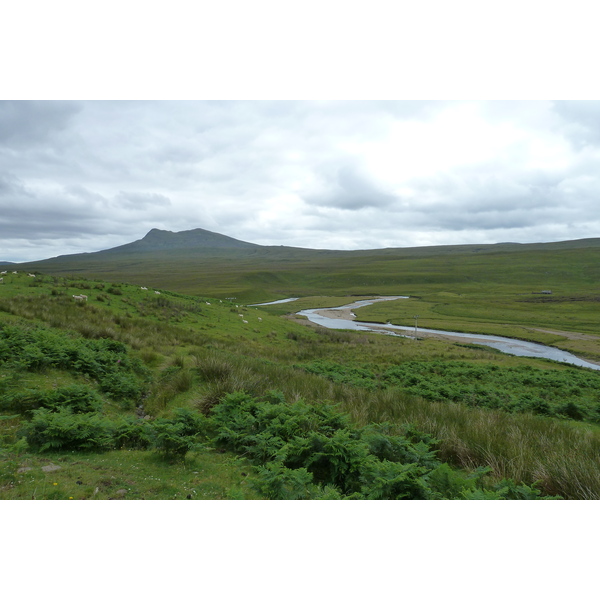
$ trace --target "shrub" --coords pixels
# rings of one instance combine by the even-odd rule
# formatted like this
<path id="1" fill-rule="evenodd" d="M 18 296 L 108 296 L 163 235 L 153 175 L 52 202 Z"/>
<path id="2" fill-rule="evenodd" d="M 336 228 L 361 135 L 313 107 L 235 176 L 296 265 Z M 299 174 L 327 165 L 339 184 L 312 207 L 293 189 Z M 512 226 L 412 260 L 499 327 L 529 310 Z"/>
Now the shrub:
<path id="1" fill-rule="evenodd" d="M 209 428 L 208 424 L 203 416 L 188 410 L 180 408 L 175 411 L 175 416 L 170 419 L 157 419 L 147 426 L 147 430 L 153 448 L 160 453 L 172 458 L 183 457 L 190 450 L 197 448 L 206 435 Z"/>
<path id="2" fill-rule="evenodd" d="M 270 462 L 264 466 L 256 468 L 258 475 L 251 482 L 252 487 L 268 499 L 291 500 L 324 499 L 342 499 L 338 491 L 330 487 L 326 490 L 313 483 L 313 475 L 304 468 L 292 469 L 286 467 L 280 462 Z"/>
<path id="3" fill-rule="evenodd" d="M 114 427 L 112 422 L 96 413 L 88 413 L 74 414 L 69 409 L 63 408 L 55 412 L 41 408 L 33 412 L 32 420 L 24 426 L 24 432 L 28 443 L 41 452 L 52 450 L 105 450 L 110 448 L 114 442 L 112 438 Z"/>
<path id="4" fill-rule="evenodd" d="M 427 469 L 412 463 L 405 464 L 396 462 L 371 460 L 365 467 L 361 476 L 362 483 L 361 490 L 361 496 L 368 500 L 391 499 L 427 499 L 431 494 L 430 489 L 423 477 L 427 473 Z"/>
<path id="5" fill-rule="evenodd" d="M 135 377 L 126 373 L 112 372 L 101 378 L 100 383 L 100 390 L 108 396 L 126 408 L 132 408 L 135 404 L 142 396 L 145 390 Z"/>
<path id="6" fill-rule="evenodd" d="M 150 429 L 150 425 L 144 421 L 130 416 L 128 416 L 119 421 L 115 424 L 113 436 L 114 444 L 115 448 L 140 449 L 145 449 L 149 447 L 151 443 Z"/>
<path id="7" fill-rule="evenodd" d="M 562 415 L 568 418 L 576 420 L 582 420 L 587 417 L 587 410 L 582 406 L 578 403 L 571 401 L 561 404 L 556 408 L 556 412 L 558 415 Z"/>
<path id="8" fill-rule="evenodd" d="M 281 393 L 269 392 L 261 401 L 243 393 L 229 394 L 212 411 L 211 419 L 217 428 L 215 443 L 240 453 L 265 468 L 259 471 L 259 487 L 268 497 L 289 498 L 316 498 L 326 487 L 332 497 L 375 498 L 425 497 L 425 484 L 418 479 L 427 469 L 414 463 L 408 466 L 381 459 L 370 451 L 385 434 L 375 428 L 361 430 L 352 427 L 347 417 L 331 405 L 312 406 L 300 401 L 287 405 Z M 406 455 L 411 444 L 408 440 L 400 440 L 392 437 L 386 448 L 389 454 Z M 423 455 L 423 461 L 434 459 L 420 448 L 412 454 Z"/>
<path id="9" fill-rule="evenodd" d="M 348 499 L 433 499 L 470 497 L 502 499 L 525 498 L 532 499 L 541 497 L 535 487 L 521 486 L 509 482 L 498 488 L 484 488 L 482 481 L 489 469 L 476 469 L 472 474 L 458 471 L 436 459 L 434 445 L 438 441 L 409 427 L 397 428 L 402 434 L 395 433 L 391 425 L 387 423 L 359 428 L 352 425 L 347 417 L 330 404 L 309 405 L 302 401 L 288 404 L 281 393 L 269 392 L 259 399 L 246 393 L 227 394 L 211 411 L 209 421 L 213 426 L 212 441 L 216 445 L 241 454 L 256 465 L 258 474 L 254 484 L 257 490 L 273 499 L 343 498 Z"/>
<path id="10" fill-rule="evenodd" d="M 367 445 L 371 454 L 381 460 L 411 463 L 432 468 L 440 463 L 436 458 L 437 451 L 431 449 L 431 444 L 438 441 L 430 438 L 426 441 L 420 438 L 414 444 L 407 436 L 391 435 L 392 426 L 388 423 L 380 424 L 373 424 L 363 427 L 360 432 L 361 438 Z"/>
<path id="11" fill-rule="evenodd" d="M 0 409 L 26 414 L 39 408 L 46 408 L 52 410 L 67 408 L 76 413 L 92 412 L 101 409 L 101 399 L 97 393 L 87 385 L 72 385 L 50 391 L 44 390 L 24 391 L 6 395 L 0 402 Z"/>
<path id="12" fill-rule="evenodd" d="M 183 425 L 166 420 L 161 419 L 154 422 L 150 431 L 153 448 L 160 453 L 173 457 L 180 456 L 184 456 L 194 445 L 194 441 L 193 437 L 187 436 L 183 433 Z"/>

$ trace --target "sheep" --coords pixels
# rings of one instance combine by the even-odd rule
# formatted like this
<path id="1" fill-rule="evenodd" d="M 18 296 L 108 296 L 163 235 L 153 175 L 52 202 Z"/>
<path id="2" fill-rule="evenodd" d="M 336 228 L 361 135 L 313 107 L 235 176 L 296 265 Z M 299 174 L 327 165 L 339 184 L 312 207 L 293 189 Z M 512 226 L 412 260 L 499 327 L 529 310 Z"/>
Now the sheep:
<path id="1" fill-rule="evenodd" d="M 153 292 L 158 295 L 160 295 L 160 292 L 158 291 Z"/>
<path id="2" fill-rule="evenodd" d="M 37 276 L 34 274 L 28 273 L 28 276 L 31 277 L 35 278 Z"/>
<path id="3" fill-rule="evenodd" d="M 81 295 L 73 295 L 73 298 L 77 301 L 85 301 L 87 300 L 87 296 Z"/>
<path id="4" fill-rule="evenodd" d="M 238 314 L 239 317 L 243 318 L 245 316 L 242 314 Z"/>
<path id="5" fill-rule="evenodd" d="M 3 277 L 0 277 L 0 283 L 3 283 Z"/>
<path id="6" fill-rule="evenodd" d="M 7 271 L 2 271 L 0 274 L 3 275 L 7 274 Z"/>
<path id="7" fill-rule="evenodd" d="M 243 320 L 244 325 L 245 324 L 248 324 L 248 321 L 247 320 Z"/>
<path id="8" fill-rule="evenodd" d="M 211 305 L 211 303 L 210 302 L 206 302 L 207 305 Z"/>
<path id="9" fill-rule="evenodd" d="M 13 271 L 13 274 L 18 274 L 18 271 Z"/>
<path id="10" fill-rule="evenodd" d="M 262 318 L 260 317 L 258 317 L 258 321 L 261 322 L 262 322 Z"/>
<path id="11" fill-rule="evenodd" d="M 146 292 L 148 288 L 146 287 L 142 287 L 139 289 L 143 290 L 146 290 Z"/>

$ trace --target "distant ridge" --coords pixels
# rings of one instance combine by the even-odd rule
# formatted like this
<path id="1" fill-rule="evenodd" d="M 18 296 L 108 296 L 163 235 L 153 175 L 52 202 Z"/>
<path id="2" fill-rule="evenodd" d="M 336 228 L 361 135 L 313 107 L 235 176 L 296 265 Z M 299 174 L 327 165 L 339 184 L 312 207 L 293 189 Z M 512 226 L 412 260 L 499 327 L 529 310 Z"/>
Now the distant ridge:
<path id="1" fill-rule="evenodd" d="M 234 238 L 199 228 L 174 233 L 174 232 L 153 228 L 142 239 L 107 250 L 100 251 L 93 254 L 153 252 L 168 250 L 185 250 L 199 248 L 232 249 L 242 249 L 259 248 L 257 244 L 241 241 Z"/>
<path id="2" fill-rule="evenodd" d="M 315 249 L 284 246 L 267 246 L 243 241 L 221 234 L 198 228 L 190 230 L 175 232 L 153 228 L 143 238 L 120 246 L 98 251 L 64 255 L 38 261 L 15 263 L 23 268 L 36 269 L 57 273 L 78 273 L 112 275 L 156 269 L 156 265 L 188 265 L 204 261 L 213 268 L 216 260 L 229 260 L 227 268 L 231 268 L 231 261 L 250 260 L 255 262 L 254 269 L 263 270 L 274 268 L 275 263 L 285 264 L 287 268 L 294 264 L 299 267 L 312 260 L 332 260 L 331 269 L 335 270 L 343 259 L 353 261 L 358 266 L 363 261 L 400 258 L 463 257 L 474 254 L 489 255 L 512 255 L 525 252 L 541 252 L 574 251 L 588 249 L 600 249 L 600 238 L 591 238 L 553 242 L 520 243 L 510 242 L 495 243 L 407 247 L 392 247 L 376 249 L 348 250 Z"/>

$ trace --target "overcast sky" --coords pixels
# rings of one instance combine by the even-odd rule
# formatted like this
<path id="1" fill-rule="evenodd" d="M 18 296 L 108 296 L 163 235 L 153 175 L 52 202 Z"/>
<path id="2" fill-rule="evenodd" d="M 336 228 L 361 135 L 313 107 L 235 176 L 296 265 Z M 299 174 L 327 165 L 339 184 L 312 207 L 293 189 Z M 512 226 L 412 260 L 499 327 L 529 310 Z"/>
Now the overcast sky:
<path id="1" fill-rule="evenodd" d="M 476 0 L 414 2 L 370 0 L 369 5 L 338 0 L 193 2 L 145 3 L 129 0 L 104 0 L 99 11 L 72 0 L 24 1 L 7 5 L 0 54 L 6 57 L 0 82 L 0 260 L 18 262 L 110 248 L 142 238 L 152 227 L 174 231 L 202 228 L 258 244 L 343 249 L 502 242 L 542 242 L 600 236 L 600 102 L 578 99 L 600 97 L 594 75 L 598 50 L 595 13 L 579 0 L 570 0 L 568 7 L 529 0 L 482 3 Z"/>
<path id="2" fill-rule="evenodd" d="M 199 227 L 258 244 L 338 249 L 356 249 L 469 243 L 544 242 L 600 236 L 600 102 L 584 101 L 471 101 L 1 101 L 0 106 L 0 259 L 17 262 L 109 248 L 142 238 L 152 227 L 177 232 Z"/>

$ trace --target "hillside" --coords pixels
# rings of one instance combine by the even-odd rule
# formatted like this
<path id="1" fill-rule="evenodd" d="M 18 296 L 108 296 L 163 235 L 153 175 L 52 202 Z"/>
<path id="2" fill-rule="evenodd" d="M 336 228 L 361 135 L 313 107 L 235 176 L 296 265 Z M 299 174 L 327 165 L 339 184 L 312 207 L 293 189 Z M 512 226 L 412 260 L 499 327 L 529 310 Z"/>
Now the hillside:
<path id="1" fill-rule="evenodd" d="M 567 365 L 505 355 L 480 347 L 437 340 L 415 340 L 307 327 L 301 320 L 282 318 L 269 310 L 216 299 L 91 280 L 10 272 L 0 290 L 0 499 L 263 499 L 535 499 L 545 495 L 584 499 L 600 499 L 598 374 Z M 306 298 L 300 304 L 338 306 L 348 298 Z"/>
<path id="2" fill-rule="evenodd" d="M 211 249 L 249 249 L 259 247 L 255 244 L 242 241 L 220 234 L 199 228 L 175 233 L 169 231 L 154 229 L 150 230 L 143 238 L 134 242 L 96 253 L 101 255 L 110 254 L 130 254 L 150 252 L 159 252 L 169 250 L 186 250 L 202 248 Z"/>
<path id="3" fill-rule="evenodd" d="M 292 296 L 323 295 L 397 294 L 418 295 L 428 292 L 451 292 L 457 294 L 470 294 L 493 288 L 521 293 L 550 289 L 573 295 L 597 293 L 600 280 L 600 238 L 551 243 L 467 245 L 346 251 L 322 250 L 251 244 L 200 229 L 175 233 L 152 229 L 142 240 L 100 252 L 70 255 L 19 265 L 24 269 L 41 273 L 60 275 L 76 274 L 90 278 L 157 286 L 188 294 L 210 294 L 219 298 L 235 297 L 244 302 L 255 302 Z"/>

